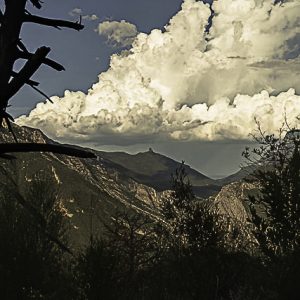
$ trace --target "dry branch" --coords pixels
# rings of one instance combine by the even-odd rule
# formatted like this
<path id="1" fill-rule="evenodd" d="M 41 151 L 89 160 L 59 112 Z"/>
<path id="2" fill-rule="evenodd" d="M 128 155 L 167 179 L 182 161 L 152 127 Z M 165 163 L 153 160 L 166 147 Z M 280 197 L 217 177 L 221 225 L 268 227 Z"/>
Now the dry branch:
<path id="1" fill-rule="evenodd" d="M 40 2 L 42 1 L 36 0 L 30 0 L 30 1 L 33 5 L 34 6 L 39 9 L 42 7 Z"/>
<path id="2" fill-rule="evenodd" d="M 71 147 L 66 146 L 49 144 L 29 143 L 7 143 L 3 144 L 0 144 L 0 155 L 2 154 L 22 152 L 50 152 L 58 154 L 62 154 L 70 156 L 73 156 L 81 158 L 96 158 L 97 156 L 93 153 L 89 151 L 79 149 Z"/>
<path id="3" fill-rule="evenodd" d="M 63 27 L 77 30 L 81 30 L 85 27 L 81 23 L 81 17 L 79 22 L 74 22 L 57 19 L 51 19 L 33 15 L 26 10 L 26 5 L 29 1 L 36 8 L 40 9 L 42 6 L 42 0 L 4 0 L 4 5 L 3 12 L 0 8 L 0 128 L 4 120 L 9 130 L 15 139 L 16 144 L 0 144 L 0 157 L 10 159 L 15 158 L 7 153 L 14 152 L 50 152 L 85 158 L 95 158 L 96 156 L 90 152 L 69 147 L 49 144 L 19 143 L 11 125 L 13 118 L 5 111 L 9 105 L 9 101 L 26 83 L 45 97 L 50 101 L 52 100 L 37 87 L 40 83 L 30 79 L 33 75 L 40 67 L 43 64 L 47 65 L 58 71 L 66 70 L 62 65 L 46 57 L 51 49 L 45 46 L 37 49 L 35 53 L 30 53 L 22 42 L 20 37 L 21 29 L 24 23 L 29 22 L 58 28 Z M 13 66 L 18 59 L 24 59 L 27 61 L 19 72 L 15 72 Z"/>
<path id="4" fill-rule="evenodd" d="M 7 100 L 17 93 L 22 86 L 27 83 L 27 82 L 30 78 L 38 69 L 43 63 L 44 60 L 50 51 L 51 49 L 47 47 L 42 47 L 38 49 L 37 50 L 33 56 L 28 60 L 24 66 L 20 71 L 17 76 L 13 78 L 9 84 L 8 89 Z"/>
<path id="5" fill-rule="evenodd" d="M 32 88 L 44 97 L 50 102 L 53 104 L 53 102 L 49 96 L 35 86 L 34 85 L 30 85 Z"/>
<path id="6" fill-rule="evenodd" d="M 28 22 L 35 23 L 42 25 L 58 28 L 63 27 L 78 30 L 78 31 L 83 29 L 84 27 L 81 23 L 77 22 L 73 22 L 64 20 L 56 19 L 51 19 L 38 16 L 29 14 L 25 14 L 24 18 L 24 22 Z"/>
<path id="7" fill-rule="evenodd" d="M 62 65 L 48 58 L 45 58 L 42 63 L 49 66 L 57 71 L 64 71 L 65 69 Z M 24 59 L 28 60 L 29 59 L 35 54 L 33 53 L 32 53 L 24 51 L 17 51 L 17 58 Z"/>
<path id="8" fill-rule="evenodd" d="M 35 86 L 35 87 L 39 85 L 39 82 L 31 80 L 27 80 L 26 84 L 27 84 L 31 86 Z M 15 77 L 18 76 L 18 73 L 13 71 L 11 75 L 13 76 L 11 77 Z"/>

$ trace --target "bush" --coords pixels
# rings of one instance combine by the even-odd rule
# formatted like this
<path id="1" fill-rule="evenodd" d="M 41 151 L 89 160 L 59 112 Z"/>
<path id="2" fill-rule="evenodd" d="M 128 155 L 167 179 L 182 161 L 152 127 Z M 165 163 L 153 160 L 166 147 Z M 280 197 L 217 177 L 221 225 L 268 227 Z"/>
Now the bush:
<path id="1" fill-rule="evenodd" d="M 1 299 L 70 299 L 65 295 L 72 295 L 72 280 L 69 279 L 70 273 L 67 272 L 67 265 L 66 263 L 69 258 L 65 252 L 67 241 L 64 220 L 59 208 L 59 199 L 54 183 L 37 178 L 30 183 L 23 196 L 16 187 L 13 190 L 13 185 L 1 186 L 0 205 L 0 283 Z"/>

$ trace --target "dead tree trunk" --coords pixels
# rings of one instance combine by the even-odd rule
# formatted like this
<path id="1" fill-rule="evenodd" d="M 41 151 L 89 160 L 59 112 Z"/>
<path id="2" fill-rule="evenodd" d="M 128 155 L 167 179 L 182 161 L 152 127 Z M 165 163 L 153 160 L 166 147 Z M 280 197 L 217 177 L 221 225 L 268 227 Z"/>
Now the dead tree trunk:
<path id="1" fill-rule="evenodd" d="M 81 23 L 81 19 L 77 22 L 72 22 L 64 20 L 44 18 L 39 16 L 33 15 L 27 10 L 27 5 L 31 3 L 35 8 L 40 9 L 42 6 L 40 0 L 4 0 L 4 11 L 0 11 L 0 127 L 4 121 L 13 135 L 17 144 L 17 139 L 10 124 L 15 120 L 6 112 L 10 99 L 26 84 L 30 86 L 40 93 L 50 101 L 52 100 L 37 88 L 38 82 L 30 79 L 43 63 L 44 64 L 58 71 L 63 71 L 64 67 L 60 64 L 52 60 L 47 57 L 51 49 L 47 47 L 43 46 L 37 49 L 35 53 L 30 53 L 22 42 L 20 37 L 21 29 L 24 23 L 33 23 L 44 26 L 48 26 L 58 28 L 63 27 L 77 30 L 81 30 L 85 27 Z M 34 151 L 38 148 L 42 151 L 48 151 L 52 152 L 53 150 L 50 146 L 44 145 L 40 147 L 18 143 L 16 146 L 10 145 L 11 152 L 27 152 Z M 79 154 L 72 148 L 62 147 L 58 146 L 55 150 L 63 154 L 76 156 Z M 26 60 L 25 64 L 19 72 L 14 71 L 14 63 L 20 59 Z M 80 153 L 80 157 L 94 157 L 90 152 L 84 151 Z M 4 147 L 2 147 L 1 156 L 5 157 Z"/>

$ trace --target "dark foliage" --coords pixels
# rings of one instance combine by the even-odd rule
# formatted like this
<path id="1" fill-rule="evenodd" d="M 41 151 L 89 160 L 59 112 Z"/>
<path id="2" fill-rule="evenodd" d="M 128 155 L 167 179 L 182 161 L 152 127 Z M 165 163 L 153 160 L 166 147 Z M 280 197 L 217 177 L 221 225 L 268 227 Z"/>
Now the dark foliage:
<path id="1" fill-rule="evenodd" d="M 99 299 L 99 294 L 105 299 L 140 299 L 139 297 L 144 294 L 147 289 L 150 271 L 157 262 L 160 256 L 160 252 L 153 228 L 154 222 L 144 216 L 136 214 L 133 215 L 126 212 L 117 212 L 112 218 L 111 224 L 104 224 L 106 229 L 106 233 L 101 239 L 92 237 L 89 245 L 85 251 L 80 255 L 77 271 L 79 281 L 84 293 L 88 299 Z M 92 281 L 89 277 L 94 274 Z"/>
<path id="2" fill-rule="evenodd" d="M 200 249 L 204 247 L 215 247 L 221 240 L 224 235 L 223 229 L 218 224 L 218 217 L 216 213 L 209 210 L 209 207 L 202 201 L 197 200 L 193 192 L 193 190 L 184 168 L 184 163 L 181 165 L 172 176 L 172 185 L 173 191 L 171 197 L 162 204 L 162 213 L 166 222 L 165 231 L 165 235 L 169 236 L 169 241 L 174 246 L 187 249 Z"/>
<path id="3" fill-rule="evenodd" d="M 249 197 L 252 216 L 252 221 L 256 227 L 254 234 L 259 243 L 263 258 L 272 278 L 272 286 L 278 287 L 277 292 L 278 299 L 299 299 L 300 267 L 300 200 L 300 174 L 299 131 L 288 128 L 285 132 L 282 128 L 278 138 L 273 135 L 265 136 L 260 130 L 261 136 L 257 140 L 261 146 L 251 152 L 247 149 L 244 156 L 257 167 L 251 176 L 251 180 L 258 184 L 260 192 L 258 195 Z"/>
<path id="4" fill-rule="evenodd" d="M 257 229 L 254 233 L 259 243 L 264 254 L 272 260 L 292 253 L 299 248 L 300 236 L 300 164 L 299 141 L 296 137 L 284 138 L 276 138 L 273 136 L 263 136 L 260 142 L 263 146 L 253 150 L 258 164 L 257 168 L 252 175 L 252 180 L 258 184 L 260 191 L 258 195 L 249 197 L 251 203 L 250 207 L 252 215 L 252 221 L 255 225 Z M 251 159 L 249 152 L 246 152 L 246 158 Z"/>
<path id="5" fill-rule="evenodd" d="M 273 260 L 271 255 L 268 260 L 250 254 L 234 240 L 239 238 L 242 228 L 227 224 L 230 220 L 217 214 L 205 201 L 194 197 L 183 166 L 173 177 L 173 197 L 162 206 L 167 205 L 168 210 L 162 212 L 163 219 L 159 220 L 130 210 L 115 212 L 109 224 L 104 223 L 105 233 L 99 237 L 91 235 L 90 242 L 82 251 L 73 256 L 68 254 L 67 227 L 60 210 L 59 194 L 53 182 L 39 178 L 29 184 L 24 192 L 3 184 L 0 205 L 0 283 L 1 299 L 107 299 L 136 300 L 140 299 L 183 300 L 201 299 L 208 300 L 255 300 L 296 299 L 299 294 L 300 256 L 296 247 L 290 247 L 289 251 Z M 294 162 L 295 150 L 290 158 Z M 262 188 L 261 197 L 265 196 Z M 238 232 L 233 234 L 232 229 Z"/>
<path id="6" fill-rule="evenodd" d="M 83 289 L 83 299 L 97 299 L 98 294 L 104 299 L 167 299 L 184 300 L 195 299 L 220 300 L 299 299 L 300 259 L 298 244 L 299 220 L 297 216 L 299 195 L 298 191 L 300 159 L 297 143 L 285 140 L 281 143 L 269 136 L 270 146 L 261 148 L 254 153 L 260 155 L 259 168 L 252 178 L 260 182 L 260 196 L 251 196 L 251 210 L 256 228 L 253 232 L 259 243 L 260 250 L 263 255 L 255 256 L 249 249 L 251 242 L 247 241 L 247 230 L 238 224 L 234 224 L 227 218 L 214 211 L 205 201 L 197 199 L 194 195 L 183 166 L 172 176 L 173 190 L 172 197 L 162 204 L 163 221 L 151 222 L 144 227 L 145 237 L 136 230 L 141 219 L 123 213 L 116 216 L 110 225 L 105 239 L 93 241 L 83 253 L 77 267 L 77 277 Z M 139 243 L 144 239 L 145 243 Z"/>
<path id="7" fill-rule="evenodd" d="M 268 276 L 267 271 L 260 261 L 248 254 L 237 251 L 228 251 L 227 245 L 224 241 L 228 233 L 227 225 L 222 225 L 223 218 L 219 219 L 215 212 L 210 212 L 209 207 L 196 199 L 193 193 L 184 169 L 183 164 L 172 178 L 174 191 L 172 197 L 162 207 L 163 221 L 154 221 L 138 215 L 128 215 L 128 213 L 119 213 L 114 216 L 110 225 L 106 224 L 107 234 L 101 239 L 91 239 L 90 245 L 82 253 L 76 269 L 77 279 L 82 290 L 82 295 L 88 299 L 139 299 L 258 299 L 269 299 L 265 289 Z"/>
<path id="8" fill-rule="evenodd" d="M 23 195 L 7 186 L 1 186 L 0 213 L 0 286 L 1 299 L 68 299 L 64 295 L 72 295 L 72 281 L 69 277 L 66 263 L 68 258 L 60 245 L 67 246 L 66 227 L 60 209 L 60 203 L 55 189 L 53 184 L 37 177 L 30 185 Z M 32 214 L 15 198 L 22 197 L 30 204 L 30 207 L 36 211 L 36 215 Z M 41 217 L 42 222 L 37 222 L 37 215 Z"/>

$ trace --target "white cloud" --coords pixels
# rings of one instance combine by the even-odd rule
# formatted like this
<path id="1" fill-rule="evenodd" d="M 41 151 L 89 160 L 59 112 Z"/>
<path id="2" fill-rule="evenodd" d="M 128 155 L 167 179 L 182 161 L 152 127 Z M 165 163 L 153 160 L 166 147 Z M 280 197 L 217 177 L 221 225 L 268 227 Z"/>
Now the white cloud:
<path id="1" fill-rule="evenodd" d="M 131 46 L 136 37 L 138 33 L 137 27 L 133 24 L 130 23 L 123 20 L 119 22 L 117 21 L 105 21 L 100 23 L 96 31 L 107 39 L 108 43 L 116 47 L 126 47 Z"/>
<path id="2" fill-rule="evenodd" d="M 82 14 L 82 12 L 83 12 L 81 8 L 75 8 L 69 12 L 69 15 L 72 16 L 77 16 Z"/>
<path id="3" fill-rule="evenodd" d="M 93 14 L 89 15 L 84 15 L 82 18 L 85 20 L 91 21 L 95 21 L 99 19 L 97 15 Z"/>
<path id="4" fill-rule="evenodd" d="M 73 17 L 83 16 L 82 17 L 83 20 L 91 21 L 95 21 L 99 19 L 97 15 L 93 14 L 87 15 L 83 15 L 83 10 L 80 8 L 75 8 L 69 12 L 69 15 Z"/>
<path id="5" fill-rule="evenodd" d="M 277 130 L 282 123 L 285 111 L 291 124 L 300 126 L 297 118 L 300 113 L 300 75 L 299 43 L 300 25 L 300 4 L 298 0 L 291 0 L 280 5 L 274 5 L 272 0 L 220 0 L 214 3 L 215 16 L 208 37 L 205 30 L 210 14 L 209 7 L 199 1 L 185 0 L 180 11 L 171 19 L 164 32 L 156 29 L 149 34 L 140 33 L 135 39 L 131 50 L 116 54 L 111 57 L 110 69 L 99 75 L 99 82 L 93 85 L 87 94 L 80 92 L 66 92 L 63 98 L 52 97 L 53 103 L 41 103 L 27 116 L 22 116 L 16 121 L 21 124 L 39 127 L 51 136 L 60 138 L 67 141 L 107 143 L 134 143 L 138 141 L 158 139 L 201 140 L 236 139 L 247 139 L 250 132 L 256 129 L 255 116 L 260 120 L 264 129 L 270 132 Z"/>

